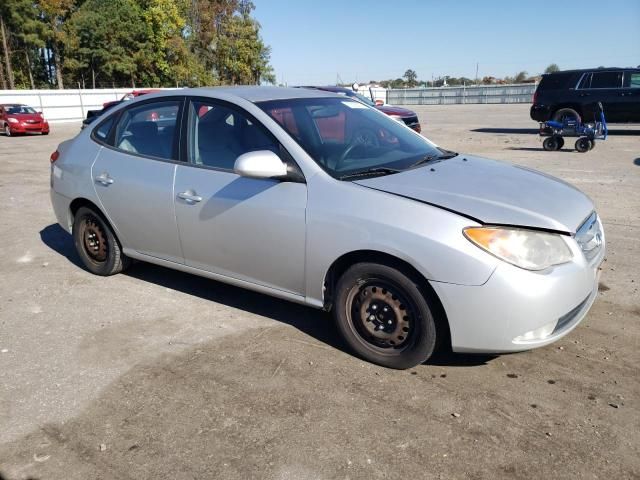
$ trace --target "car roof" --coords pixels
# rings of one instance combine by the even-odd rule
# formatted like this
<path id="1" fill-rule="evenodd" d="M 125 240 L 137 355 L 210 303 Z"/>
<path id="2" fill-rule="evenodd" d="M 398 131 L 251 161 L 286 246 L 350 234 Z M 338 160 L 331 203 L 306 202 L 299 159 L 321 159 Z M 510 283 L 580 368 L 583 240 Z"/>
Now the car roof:
<path id="1" fill-rule="evenodd" d="M 205 95 L 209 94 L 214 95 L 221 93 L 238 97 L 254 103 L 266 101 L 305 98 L 321 98 L 332 97 L 333 94 L 316 90 L 288 87 L 252 86 L 239 86 L 235 87 L 203 87 L 191 89 L 187 89 L 187 91 L 200 92 Z"/>
<path id="2" fill-rule="evenodd" d="M 587 72 L 608 71 L 626 71 L 631 70 L 636 71 L 640 71 L 640 69 L 632 67 L 599 67 L 597 68 L 577 69 L 567 70 L 563 70 L 546 74 L 543 75 L 551 75 L 573 73 L 583 73 Z"/>

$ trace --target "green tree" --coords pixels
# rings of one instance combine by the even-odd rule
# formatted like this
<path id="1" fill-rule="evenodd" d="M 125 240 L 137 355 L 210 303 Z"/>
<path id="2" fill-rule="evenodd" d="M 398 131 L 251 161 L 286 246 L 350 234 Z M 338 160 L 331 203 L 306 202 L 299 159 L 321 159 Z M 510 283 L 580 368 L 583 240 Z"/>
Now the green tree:
<path id="1" fill-rule="evenodd" d="M 147 27 L 141 7 L 132 0 L 87 0 L 71 17 L 67 25 L 67 53 L 65 65 L 69 72 L 77 78 L 90 74 L 93 79 L 98 78 L 102 81 L 107 81 L 120 84 L 128 82 L 135 88 L 136 82 L 153 84 L 155 77 L 153 67 L 153 55 L 151 51 Z"/>
<path id="2" fill-rule="evenodd" d="M 259 34 L 260 25 L 247 14 L 247 4 L 243 14 L 233 14 L 221 23 L 218 36 L 212 48 L 215 53 L 214 67 L 218 80 L 224 84 L 258 84 L 262 82 L 274 84 L 276 79 L 272 69 L 269 64 L 270 48 L 265 45 Z"/>
<path id="3" fill-rule="evenodd" d="M 560 71 L 560 69 L 558 65 L 554 63 L 553 63 L 548 66 L 547 67 L 544 72 L 546 74 L 552 73 Z"/>
<path id="4" fill-rule="evenodd" d="M 406 81 L 406 85 L 410 88 L 416 87 L 417 83 L 417 75 L 415 71 L 411 69 L 407 69 L 404 74 L 403 77 Z"/>
<path id="5" fill-rule="evenodd" d="M 513 83 L 522 83 L 527 78 L 528 74 L 526 71 L 522 71 L 518 72 L 513 80 Z"/>

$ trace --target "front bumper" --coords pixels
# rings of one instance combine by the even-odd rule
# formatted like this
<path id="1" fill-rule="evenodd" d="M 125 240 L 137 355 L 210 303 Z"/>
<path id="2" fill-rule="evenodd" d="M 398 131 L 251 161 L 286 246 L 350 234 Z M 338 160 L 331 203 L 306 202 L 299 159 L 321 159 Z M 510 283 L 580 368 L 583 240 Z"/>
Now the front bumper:
<path id="1" fill-rule="evenodd" d="M 22 122 L 20 123 L 8 123 L 9 127 L 12 134 L 38 133 L 49 133 L 49 127 L 48 123 L 44 123 L 32 124 Z"/>
<path id="2" fill-rule="evenodd" d="M 604 236 L 602 245 L 596 257 L 587 260 L 576 240 L 569 241 L 574 257 L 572 262 L 554 267 L 548 271 L 538 272 L 528 271 L 502 262 L 483 286 L 466 286 L 432 282 L 433 287 L 440 298 L 448 317 L 453 350 L 457 352 L 490 353 L 516 352 L 544 346 L 556 341 L 574 329 L 586 315 L 595 300 L 598 290 L 599 266 L 605 255 Z"/>

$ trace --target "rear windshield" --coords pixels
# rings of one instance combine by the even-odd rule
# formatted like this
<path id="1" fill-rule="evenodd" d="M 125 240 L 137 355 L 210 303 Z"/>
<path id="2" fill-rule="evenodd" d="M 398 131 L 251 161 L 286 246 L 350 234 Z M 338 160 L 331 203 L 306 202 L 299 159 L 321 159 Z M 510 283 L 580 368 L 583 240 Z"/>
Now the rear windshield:
<path id="1" fill-rule="evenodd" d="M 555 74 L 543 75 L 542 79 L 539 86 L 539 89 L 552 90 L 556 90 L 565 89 L 576 85 L 569 85 L 569 80 L 575 75 L 572 73 L 557 73 Z"/>

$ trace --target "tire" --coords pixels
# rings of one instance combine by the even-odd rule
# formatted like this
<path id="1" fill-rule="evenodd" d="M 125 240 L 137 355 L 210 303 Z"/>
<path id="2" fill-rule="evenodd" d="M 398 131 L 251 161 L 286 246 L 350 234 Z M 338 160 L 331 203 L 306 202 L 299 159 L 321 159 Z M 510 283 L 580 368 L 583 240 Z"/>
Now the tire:
<path id="1" fill-rule="evenodd" d="M 575 150 L 581 153 L 584 153 L 590 150 L 591 148 L 590 140 L 588 138 L 584 137 L 580 137 L 575 143 Z"/>
<path id="2" fill-rule="evenodd" d="M 110 276 L 121 272 L 127 268 L 131 263 L 130 259 L 123 254 L 120 244 L 108 223 L 100 213 L 88 207 L 80 207 L 76 213 L 73 224 L 72 232 L 76 250 L 86 268 L 92 273 L 101 276 Z"/>
<path id="3" fill-rule="evenodd" d="M 595 140 L 589 139 L 589 150 L 593 150 L 593 149 L 595 146 Z"/>
<path id="4" fill-rule="evenodd" d="M 554 136 L 550 136 L 552 137 L 547 137 L 543 142 L 543 149 L 546 151 L 554 151 L 559 149 L 559 142 L 558 137 Z"/>
<path id="5" fill-rule="evenodd" d="M 561 150 L 563 147 L 565 143 L 564 138 L 562 137 L 557 137 L 558 141 L 558 148 L 557 146 L 556 150 Z"/>
<path id="6" fill-rule="evenodd" d="M 49 135 L 49 134 L 48 130 L 47 132 L 42 132 L 42 135 Z"/>
<path id="7" fill-rule="evenodd" d="M 4 133 L 6 137 L 12 137 L 11 132 L 8 124 L 5 124 L 4 129 Z"/>
<path id="8" fill-rule="evenodd" d="M 581 122 L 581 117 L 577 111 L 573 109 L 569 108 L 561 108 L 556 111 L 553 115 L 553 120 L 559 122 L 563 122 L 563 119 L 567 117 L 571 117 L 575 118 L 577 122 Z"/>
<path id="9" fill-rule="evenodd" d="M 375 364 L 394 369 L 407 369 L 425 362 L 432 354 L 436 346 L 437 328 L 428 301 L 416 282 L 399 270 L 390 266 L 374 263 L 358 263 L 347 269 L 337 282 L 335 294 L 334 317 L 339 331 L 350 348 L 360 357 Z"/>

